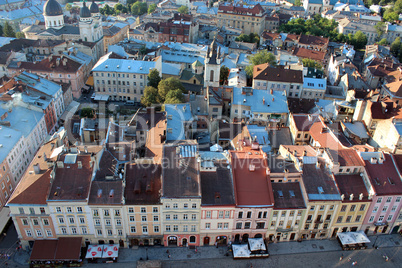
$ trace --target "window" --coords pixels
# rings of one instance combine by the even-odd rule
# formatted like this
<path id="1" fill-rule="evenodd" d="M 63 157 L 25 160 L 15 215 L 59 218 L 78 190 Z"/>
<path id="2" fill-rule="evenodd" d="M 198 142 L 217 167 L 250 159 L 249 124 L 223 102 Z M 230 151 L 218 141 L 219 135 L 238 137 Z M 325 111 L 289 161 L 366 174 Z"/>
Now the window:
<path id="1" fill-rule="evenodd" d="M 347 207 L 346 205 L 342 205 L 341 210 L 341 212 L 345 212 Z"/>
<path id="2" fill-rule="evenodd" d="M 41 214 L 45 214 L 45 208 L 41 207 L 40 208 L 40 212 Z"/>
<path id="3" fill-rule="evenodd" d="M 308 230 L 309 228 L 309 224 L 305 224 L 305 228 L 303 229 Z"/>
<path id="4" fill-rule="evenodd" d="M 247 213 L 247 218 L 251 218 L 252 213 L 253 212 L 249 211 Z"/>
<path id="5" fill-rule="evenodd" d="M 378 211 L 378 207 L 374 207 L 373 212 L 374 213 L 376 213 Z"/>
<path id="6" fill-rule="evenodd" d="M 263 216 L 263 218 L 267 218 L 267 211 L 264 211 Z"/>
<path id="7" fill-rule="evenodd" d="M 116 225 L 120 226 L 121 224 L 121 219 L 117 219 L 116 221 Z"/>
<path id="8" fill-rule="evenodd" d="M 244 228 L 246 229 L 250 229 L 251 223 L 250 222 L 246 222 Z"/>
<path id="9" fill-rule="evenodd" d="M 30 212 L 30 214 L 35 214 L 34 208 L 29 208 Z"/>
<path id="10" fill-rule="evenodd" d="M 188 220 L 188 214 L 183 214 L 183 220 Z"/>
<path id="11" fill-rule="evenodd" d="M 242 229 L 242 224 L 243 223 L 240 222 L 236 223 L 236 229 Z"/>
<path id="12" fill-rule="evenodd" d="M 174 214 L 173 217 L 174 220 L 177 220 L 178 219 L 178 215 L 176 214 Z"/>
<path id="13" fill-rule="evenodd" d="M 367 205 L 363 204 L 360 206 L 360 211 L 364 211 L 365 210 L 365 206 Z"/>
<path id="14" fill-rule="evenodd" d="M 134 216 L 130 216 L 129 219 L 130 222 L 134 222 L 135 221 L 135 217 Z"/>
<path id="15" fill-rule="evenodd" d="M 320 211 L 323 211 L 325 209 L 325 205 L 321 205 L 320 207 Z"/>
<path id="16" fill-rule="evenodd" d="M 257 229 L 264 229 L 265 227 L 265 222 L 257 222 L 256 230 Z"/>
<path id="17" fill-rule="evenodd" d="M 197 231 L 196 226 L 197 225 L 191 225 L 191 232 L 196 232 Z M 190 243 L 191 241 L 191 236 L 190 238 Z"/>
<path id="18" fill-rule="evenodd" d="M 154 226 L 154 232 L 157 233 L 159 232 L 159 226 Z"/>
<path id="19" fill-rule="evenodd" d="M 238 214 L 238 218 L 241 219 L 243 216 L 243 212 L 240 211 Z"/>
<path id="20" fill-rule="evenodd" d="M 224 223 L 224 229 L 228 229 L 228 223 Z"/>
<path id="21" fill-rule="evenodd" d="M 382 212 L 386 212 L 388 208 L 388 206 L 384 206 L 382 210 Z"/>
<path id="22" fill-rule="evenodd" d="M 205 229 L 210 229 L 210 223 L 205 223 Z"/>
<path id="23" fill-rule="evenodd" d="M 170 208 L 170 204 L 165 204 L 165 208 L 169 209 Z"/>
<path id="24" fill-rule="evenodd" d="M 342 215 L 341 217 L 340 215 L 337 220 L 337 223 L 341 223 L 343 219 Z"/>
<path id="25" fill-rule="evenodd" d="M 26 229 L 25 231 L 27 236 L 30 237 L 32 237 L 32 233 L 31 230 Z"/>
<path id="26" fill-rule="evenodd" d="M 307 217 L 307 221 L 311 221 L 312 219 L 312 215 L 308 215 Z"/>
<path id="27" fill-rule="evenodd" d="M 77 207 L 77 211 L 78 213 L 82 213 L 83 212 L 82 207 Z"/>
<path id="28" fill-rule="evenodd" d="M 302 211 L 298 211 L 298 215 L 296 216 L 301 216 L 302 215 Z"/>
<path id="29" fill-rule="evenodd" d="M 73 217 L 69 217 L 69 220 L 70 224 L 74 224 L 74 222 L 75 222 Z"/>
<path id="30" fill-rule="evenodd" d="M 387 197 L 386 203 L 387 202 L 388 203 L 392 201 L 392 197 Z"/>
<path id="31" fill-rule="evenodd" d="M 183 207 L 186 208 L 188 208 L 188 204 L 186 203 L 184 203 Z"/>
<path id="32" fill-rule="evenodd" d="M 95 219 L 95 225 L 100 225 L 100 219 Z"/>
<path id="33" fill-rule="evenodd" d="M 136 231 L 136 227 L 135 226 L 131 226 L 130 228 L 130 232 L 133 233 L 137 232 Z"/>
<path id="34" fill-rule="evenodd" d="M 271 226 L 275 226 L 276 225 L 276 221 L 271 221 Z"/>
<path id="35" fill-rule="evenodd" d="M 387 219 L 387 221 L 391 221 L 393 216 L 394 215 L 389 215 Z"/>
<path id="36" fill-rule="evenodd" d="M 166 216 L 166 220 L 170 220 L 171 219 L 170 214 L 166 214 L 165 218 Z"/>
<path id="37" fill-rule="evenodd" d="M 46 235 L 49 237 L 53 236 L 52 235 L 52 231 L 48 229 L 46 229 Z"/>
<path id="38" fill-rule="evenodd" d="M 106 219 L 105 221 L 105 225 L 106 225 L 110 226 L 111 224 L 111 223 L 110 219 Z"/>
<path id="39" fill-rule="evenodd" d="M 400 202 L 401 201 L 401 197 L 397 197 L 395 201 L 396 202 Z"/>
<path id="40" fill-rule="evenodd" d="M 146 222 L 147 221 L 147 217 L 146 216 L 142 216 L 141 219 L 142 222 Z"/>
<path id="41" fill-rule="evenodd" d="M 64 227 L 61 228 L 62 234 L 67 234 L 67 229 Z"/>
<path id="42" fill-rule="evenodd" d="M 22 219 L 23 226 L 24 225 L 28 225 L 28 220 L 26 219 Z"/>
<path id="43" fill-rule="evenodd" d="M 64 224 L 64 218 L 61 217 L 57 219 L 59 219 L 59 222 L 60 224 Z"/>
<path id="44" fill-rule="evenodd" d="M 193 203 L 192 206 L 193 209 L 196 209 L 197 207 L 196 203 Z"/>
<path id="45" fill-rule="evenodd" d="M 384 218 L 384 215 L 381 215 L 378 220 L 378 222 L 382 222 Z"/>
<path id="46" fill-rule="evenodd" d="M 395 212 L 397 208 L 397 206 L 393 206 L 391 210 L 393 212 Z"/>
<path id="47" fill-rule="evenodd" d="M 72 229 L 71 227 L 72 234 L 77 234 L 77 230 L 74 226 Z"/>
<path id="48" fill-rule="evenodd" d="M 109 215 L 109 210 L 104 210 L 104 216 L 109 216 L 110 214 Z"/>
<path id="49" fill-rule="evenodd" d="M 282 211 L 281 216 L 281 217 L 285 217 L 286 215 L 286 211 Z"/>
<path id="50" fill-rule="evenodd" d="M 361 218 L 361 215 L 357 215 L 355 221 L 356 222 L 360 222 Z"/>
<path id="51" fill-rule="evenodd" d="M 174 232 L 178 232 L 178 225 L 173 225 L 173 230 Z"/>
<path id="52" fill-rule="evenodd" d="M 369 222 L 373 222 L 374 220 L 374 216 L 371 216 L 369 220 Z"/>
<path id="53" fill-rule="evenodd" d="M 196 214 L 192 214 L 192 220 L 196 220 Z"/>
<path id="54" fill-rule="evenodd" d="M 145 207 L 141 207 L 141 213 L 146 213 L 146 208 Z"/>
<path id="55" fill-rule="evenodd" d="M 147 226 L 142 226 L 142 232 L 144 233 L 148 233 L 148 231 Z"/>
<path id="56" fill-rule="evenodd" d="M 97 233 L 98 235 L 102 235 L 102 230 L 101 229 L 97 229 Z"/>
<path id="57" fill-rule="evenodd" d="M 115 212 L 115 216 L 120 216 L 120 210 L 117 209 L 113 212 Z"/>
<path id="58" fill-rule="evenodd" d="M 67 212 L 70 213 L 72 212 L 72 208 L 71 207 L 67 207 Z"/>
<path id="59" fill-rule="evenodd" d="M 315 206 L 311 206 L 310 209 L 310 211 L 314 211 L 315 210 Z"/>
<path id="60" fill-rule="evenodd" d="M 108 229 L 110 230 L 107 230 L 107 232 L 108 236 L 112 236 L 113 234 L 112 230 Z"/>
<path id="61" fill-rule="evenodd" d="M 352 216 L 347 216 L 346 221 L 346 222 L 350 223 L 348 222 L 352 222 L 351 221 Z"/>
<path id="62" fill-rule="evenodd" d="M 159 217 L 158 216 L 154 216 L 153 219 L 156 223 L 157 222 L 159 221 Z"/>
<path id="63" fill-rule="evenodd" d="M 158 208 L 157 207 L 153 207 L 153 213 L 158 213 Z"/>
<path id="64" fill-rule="evenodd" d="M 350 210 L 351 212 L 355 211 L 356 207 L 356 205 L 351 205 Z"/>
<path id="65" fill-rule="evenodd" d="M 19 209 L 19 213 L 22 214 L 24 214 L 24 209 L 20 207 Z"/>
<path id="66" fill-rule="evenodd" d="M 290 217 L 294 216 L 295 212 L 294 211 L 290 211 L 289 217 L 290 215 Z"/>
<path id="67" fill-rule="evenodd" d="M 173 206 L 173 208 L 177 209 L 178 208 L 178 204 L 176 203 L 174 203 Z"/>
<path id="68" fill-rule="evenodd" d="M 217 227 L 218 229 L 222 229 L 223 224 L 222 223 L 218 223 Z"/>
<path id="69" fill-rule="evenodd" d="M 225 218 L 230 218 L 230 211 L 225 211 Z"/>
<path id="70" fill-rule="evenodd" d="M 93 216 L 99 216 L 98 211 L 99 210 L 93 210 Z"/>
<path id="71" fill-rule="evenodd" d="M 331 205 L 329 209 L 330 210 L 334 210 L 334 205 Z"/>
<path id="72" fill-rule="evenodd" d="M 382 201 L 382 197 L 380 197 L 377 199 L 377 203 L 381 203 Z"/>

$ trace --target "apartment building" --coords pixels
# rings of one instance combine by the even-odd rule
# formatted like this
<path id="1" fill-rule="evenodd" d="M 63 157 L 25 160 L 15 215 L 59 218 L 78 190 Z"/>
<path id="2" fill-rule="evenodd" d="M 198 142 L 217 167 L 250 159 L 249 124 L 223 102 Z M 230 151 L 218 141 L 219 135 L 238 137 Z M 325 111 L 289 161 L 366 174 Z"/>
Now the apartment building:
<path id="1" fill-rule="evenodd" d="M 137 102 L 139 102 L 143 94 L 144 89 L 147 85 L 148 82 L 147 77 L 150 71 L 156 67 L 155 62 L 149 61 L 141 61 L 122 59 L 109 58 L 110 53 L 100 58 L 92 70 L 94 79 L 94 90 L 97 95 L 108 96 L 110 100 L 118 100 L 122 101 L 131 100 Z"/>
<path id="2" fill-rule="evenodd" d="M 198 150 L 196 142 L 191 140 L 180 141 L 177 145 L 171 144 L 165 145 L 163 149 L 164 160 L 162 162 L 162 182 L 161 201 L 163 209 L 162 214 L 162 225 L 164 235 L 163 246 L 200 246 L 200 240 L 201 197 L 200 178 L 200 164 L 196 159 L 196 155 Z"/>
<path id="3" fill-rule="evenodd" d="M 399 156 L 394 156 L 387 153 L 379 152 L 361 152 L 360 155 L 365 164 L 365 170 L 363 173 L 363 180 L 368 189 L 369 198 L 372 200 L 364 219 L 362 227 L 365 231 L 366 234 L 386 233 L 385 234 L 392 232 L 391 228 L 398 217 L 400 211 L 402 206 L 402 183 L 400 171 L 401 160 Z"/>
<path id="4" fill-rule="evenodd" d="M 309 132 L 311 127 L 314 123 L 319 121 L 319 115 L 309 114 L 297 114 L 291 113 L 289 116 L 289 126 L 291 135 L 293 142 L 293 144 L 298 145 L 300 145 L 309 144 L 310 138 L 310 132 Z"/>
<path id="5" fill-rule="evenodd" d="M 242 29 L 243 33 L 249 35 L 250 33 L 254 33 L 261 34 L 265 28 L 265 11 L 260 4 L 258 4 L 252 7 L 247 7 L 231 5 L 219 5 L 217 19 L 218 17 L 218 27 L 221 28 L 222 26 Z"/>
<path id="6" fill-rule="evenodd" d="M 202 204 L 201 204 L 200 237 L 201 245 L 209 245 L 226 246 L 230 240 L 232 242 L 232 231 L 234 227 L 235 208 L 235 204 L 231 171 L 226 161 L 228 160 L 219 153 L 215 153 L 217 160 L 208 159 L 208 157 L 202 159 L 200 170 L 201 176 Z"/>
<path id="7" fill-rule="evenodd" d="M 134 246 L 163 245 L 162 212 L 162 206 L 159 194 L 161 189 L 161 166 L 153 163 L 153 161 L 140 159 L 133 163 L 127 163 L 125 166 L 125 183 L 124 194 L 125 206 L 123 207 L 127 233 L 127 239 L 130 246 Z"/>
<path id="8" fill-rule="evenodd" d="M 230 160 L 232 171 L 236 206 L 235 211 L 234 227 L 232 235 L 235 243 L 242 242 L 247 242 L 249 238 L 265 238 L 269 227 L 268 225 L 271 213 L 274 206 L 274 199 L 270 177 L 270 172 L 267 161 L 266 154 L 261 151 L 253 150 L 249 147 L 244 151 L 231 151 L 230 156 Z"/>

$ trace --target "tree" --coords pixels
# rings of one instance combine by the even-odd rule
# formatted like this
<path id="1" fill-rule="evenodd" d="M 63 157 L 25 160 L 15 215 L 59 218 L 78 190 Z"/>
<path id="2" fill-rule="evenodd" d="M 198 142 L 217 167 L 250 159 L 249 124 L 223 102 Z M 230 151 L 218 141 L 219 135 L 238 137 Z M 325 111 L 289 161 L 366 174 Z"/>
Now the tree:
<path id="1" fill-rule="evenodd" d="M 384 13 L 383 19 L 384 17 L 384 21 L 385 20 L 389 22 L 393 22 L 398 20 L 399 18 L 399 17 L 398 13 L 394 12 L 387 12 L 388 10 Z"/>
<path id="2" fill-rule="evenodd" d="M 159 82 L 158 86 L 158 90 L 159 102 L 161 103 L 165 102 L 166 97 L 168 92 L 172 90 L 180 89 L 183 93 L 184 91 L 184 87 L 178 78 L 171 77 L 170 78 L 164 79 Z"/>
<path id="3" fill-rule="evenodd" d="M 364 48 L 367 43 L 367 38 L 365 34 L 362 33 L 364 32 L 358 31 L 354 34 L 352 43 L 356 49 L 360 49 Z"/>
<path id="4" fill-rule="evenodd" d="M 147 13 L 148 8 L 146 2 L 135 2 L 131 7 L 131 13 L 134 15 L 142 15 L 146 13 Z"/>
<path id="5" fill-rule="evenodd" d="M 145 45 L 144 45 L 139 49 L 139 53 L 142 55 L 145 55 L 147 51 L 147 49 Z"/>
<path id="6" fill-rule="evenodd" d="M 17 32 L 16 34 L 16 38 L 20 39 L 21 38 L 25 38 L 25 34 L 22 32 Z"/>
<path id="7" fill-rule="evenodd" d="M 148 76 L 148 86 L 150 86 L 156 88 L 157 88 L 160 81 L 161 81 L 161 76 L 160 78 L 159 71 L 155 68 L 151 70 Z"/>
<path id="8" fill-rule="evenodd" d="M 376 44 L 381 45 L 388 45 L 388 42 L 386 38 L 383 38 Z"/>
<path id="9" fill-rule="evenodd" d="M 188 7 L 186 6 L 182 6 L 178 8 L 178 12 L 184 14 L 188 14 L 189 12 Z"/>
<path id="10" fill-rule="evenodd" d="M 66 11 L 71 11 L 72 7 L 71 3 L 67 3 L 65 7 Z"/>
<path id="11" fill-rule="evenodd" d="M 253 75 L 253 69 L 255 65 L 264 64 L 264 63 L 268 63 L 273 66 L 276 66 L 277 64 L 275 55 L 270 52 L 269 53 L 265 50 L 262 50 L 250 57 L 251 65 L 247 66 L 246 68 L 246 72 L 249 77 L 252 77 Z"/>
<path id="12" fill-rule="evenodd" d="M 295 1 L 294 5 L 297 6 L 302 6 L 302 1 L 300 0 L 295 0 Z"/>
<path id="13" fill-rule="evenodd" d="M 0 25 L 0 36 L 3 36 L 3 27 L 4 26 Z"/>
<path id="14" fill-rule="evenodd" d="M 184 102 L 184 98 L 183 93 L 181 89 L 174 89 L 176 90 L 171 90 L 166 94 L 166 98 L 164 103 L 167 104 L 173 104 L 182 103 Z"/>
<path id="15" fill-rule="evenodd" d="M 11 25 L 7 22 L 5 22 L 3 30 L 3 36 L 6 37 L 16 37 L 15 32 Z"/>
<path id="16" fill-rule="evenodd" d="M 229 75 L 230 70 L 229 69 L 229 68 L 224 65 L 222 67 L 221 65 L 220 72 L 220 85 L 223 85 L 227 83 Z"/>
<path id="17" fill-rule="evenodd" d="M 81 111 L 80 115 L 82 119 L 84 117 L 89 118 L 93 118 L 95 114 L 94 110 L 91 108 L 82 108 Z"/>
<path id="18" fill-rule="evenodd" d="M 381 21 L 377 23 L 374 27 L 376 30 L 378 36 L 378 40 L 380 40 L 382 36 L 385 32 L 386 28 L 386 26 L 384 22 Z"/>
<path id="19" fill-rule="evenodd" d="M 118 14 L 122 13 L 123 7 L 124 7 L 121 3 L 117 3 L 114 7 L 114 10 L 116 14 Z"/>
<path id="20" fill-rule="evenodd" d="M 243 34 L 240 35 L 240 36 L 235 39 L 235 41 L 250 42 L 250 40 L 249 35 Z"/>
<path id="21" fill-rule="evenodd" d="M 146 86 L 148 87 L 145 87 L 143 96 L 141 98 L 141 103 L 147 107 L 152 105 L 150 104 L 158 103 L 158 90 L 155 88 L 150 86 Z"/>
<path id="22" fill-rule="evenodd" d="M 394 5 L 393 10 L 394 12 L 398 14 L 402 13 L 402 0 L 397 0 Z"/>
<path id="23" fill-rule="evenodd" d="M 303 58 L 302 61 L 304 67 L 308 67 L 315 68 L 320 70 L 322 69 L 322 65 L 318 62 L 314 60 L 307 58 Z"/>
<path id="24" fill-rule="evenodd" d="M 397 37 L 391 44 L 390 48 L 390 52 L 395 56 L 398 56 L 399 53 L 401 48 L 401 41 L 400 37 Z"/>
<path id="25" fill-rule="evenodd" d="M 156 4 L 151 4 L 148 8 L 148 14 L 153 13 L 156 9 L 157 5 L 156 7 Z"/>
<path id="26" fill-rule="evenodd" d="M 106 4 L 103 8 L 100 9 L 100 13 L 103 15 L 114 15 L 115 11 L 110 6 Z"/>

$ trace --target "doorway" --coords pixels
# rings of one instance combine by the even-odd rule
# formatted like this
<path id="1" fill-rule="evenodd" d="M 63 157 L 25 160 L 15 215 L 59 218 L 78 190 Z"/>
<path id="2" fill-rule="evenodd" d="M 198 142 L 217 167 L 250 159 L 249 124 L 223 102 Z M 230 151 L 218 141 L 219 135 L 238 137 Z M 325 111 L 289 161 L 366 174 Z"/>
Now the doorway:
<path id="1" fill-rule="evenodd" d="M 169 236 L 168 239 L 168 246 L 177 246 L 177 237 L 173 236 Z"/>
<path id="2" fill-rule="evenodd" d="M 398 232 L 399 226 L 395 226 L 392 230 L 391 234 L 397 234 Z"/>
<path id="3" fill-rule="evenodd" d="M 386 227 L 385 225 L 382 231 L 382 233 L 386 233 L 388 229 L 388 224 Z"/>
<path id="4" fill-rule="evenodd" d="M 365 234 L 367 235 L 370 229 L 370 227 L 367 227 L 365 230 Z"/>
<path id="5" fill-rule="evenodd" d="M 247 243 L 248 241 L 249 235 L 248 234 L 244 234 L 242 237 L 242 241 L 243 243 Z"/>
<path id="6" fill-rule="evenodd" d="M 183 238 L 182 241 L 182 245 L 183 247 L 187 246 L 187 238 Z"/>
<path id="7" fill-rule="evenodd" d="M 236 234 L 235 237 L 234 243 L 240 243 L 240 234 Z"/>
<path id="8" fill-rule="evenodd" d="M 377 225 L 374 230 L 374 234 L 376 234 L 378 230 L 379 227 Z"/>
<path id="9" fill-rule="evenodd" d="M 262 238 L 262 234 L 257 234 L 253 237 L 256 238 Z"/>
<path id="10" fill-rule="evenodd" d="M 227 244 L 227 237 L 225 236 L 218 236 L 217 235 L 216 240 L 217 245 L 222 245 L 222 246 Z"/>
<path id="11" fill-rule="evenodd" d="M 295 233 L 291 233 L 289 240 L 291 241 L 295 239 Z"/>
<path id="12" fill-rule="evenodd" d="M 281 238 L 281 233 L 278 233 L 276 237 L 276 241 L 279 242 Z"/>
<path id="13" fill-rule="evenodd" d="M 209 245 L 210 241 L 210 237 L 204 237 L 203 243 L 205 247 L 205 245 Z"/>
<path id="14" fill-rule="evenodd" d="M 312 233 L 311 235 L 311 239 L 315 239 L 316 235 L 316 233 Z"/>
<path id="15" fill-rule="evenodd" d="M 114 244 L 114 240 L 109 240 L 109 244 Z"/>
<path id="16" fill-rule="evenodd" d="M 335 228 L 333 232 L 331 237 L 334 238 L 336 237 L 338 230 L 338 228 Z"/>
<path id="17" fill-rule="evenodd" d="M 120 247 L 124 247 L 124 242 L 121 238 L 119 241 L 119 245 Z"/>

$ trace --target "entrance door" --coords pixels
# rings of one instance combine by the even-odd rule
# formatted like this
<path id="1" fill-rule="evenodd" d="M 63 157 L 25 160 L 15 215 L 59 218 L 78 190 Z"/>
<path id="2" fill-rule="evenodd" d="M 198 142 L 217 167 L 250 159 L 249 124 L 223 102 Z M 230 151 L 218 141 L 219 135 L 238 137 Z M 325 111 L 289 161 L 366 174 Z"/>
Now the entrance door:
<path id="1" fill-rule="evenodd" d="M 276 237 L 276 241 L 279 242 L 281 238 L 281 233 L 278 233 Z"/>
<path id="2" fill-rule="evenodd" d="M 248 241 L 249 234 L 248 236 L 248 234 L 244 234 L 242 237 L 242 241 L 243 243 L 247 243 Z"/>
<path id="3" fill-rule="evenodd" d="M 335 228 L 332 234 L 332 238 L 335 238 L 337 234 L 338 230 L 338 228 Z"/>
<path id="4" fill-rule="evenodd" d="M 203 243 L 205 247 L 205 245 L 209 245 L 210 241 L 210 237 L 204 237 Z"/>
<path id="5" fill-rule="evenodd" d="M 184 238 L 182 240 L 182 246 L 185 246 L 183 247 L 187 246 L 187 240 L 188 239 Z"/>
<path id="6" fill-rule="evenodd" d="M 291 241 L 295 239 L 295 233 L 291 233 L 289 241 L 290 239 Z"/>
<path id="7" fill-rule="evenodd" d="M 379 227 L 377 225 L 374 230 L 374 234 L 376 234 L 378 230 Z"/>
<path id="8" fill-rule="evenodd" d="M 365 230 L 365 234 L 367 235 L 370 229 L 370 227 L 367 227 Z"/>
<path id="9" fill-rule="evenodd" d="M 177 237 L 173 236 L 169 236 L 171 237 L 168 237 L 168 246 L 177 246 Z"/>
<path id="10" fill-rule="evenodd" d="M 114 240 L 109 240 L 109 244 L 114 244 Z"/>
<path id="11" fill-rule="evenodd" d="M 311 234 L 311 239 L 314 239 L 316 236 L 316 234 L 314 233 Z"/>
<path id="12" fill-rule="evenodd" d="M 119 241 L 119 245 L 120 247 L 124 247 L 124 241 L 120 239 Z"/>
<path id="13" fill-rule="evenodd" d="M 388 228 L 388 226 L 384 226 L 383 231 L 382 229 L 382 233 L 386 233 Z"/>
<path id="14" fill-rule="evenodd" d="M 235 237 L 234 243 L 239 243 L 240 241 L 240 234 L 236 234 Z"/>
<path id="15" fill-rule="evenodd" d="M 392 230 L 391 234 L 397 234 L 398 232 L 398 230 L 399 226 L 395 226 Z"/>

